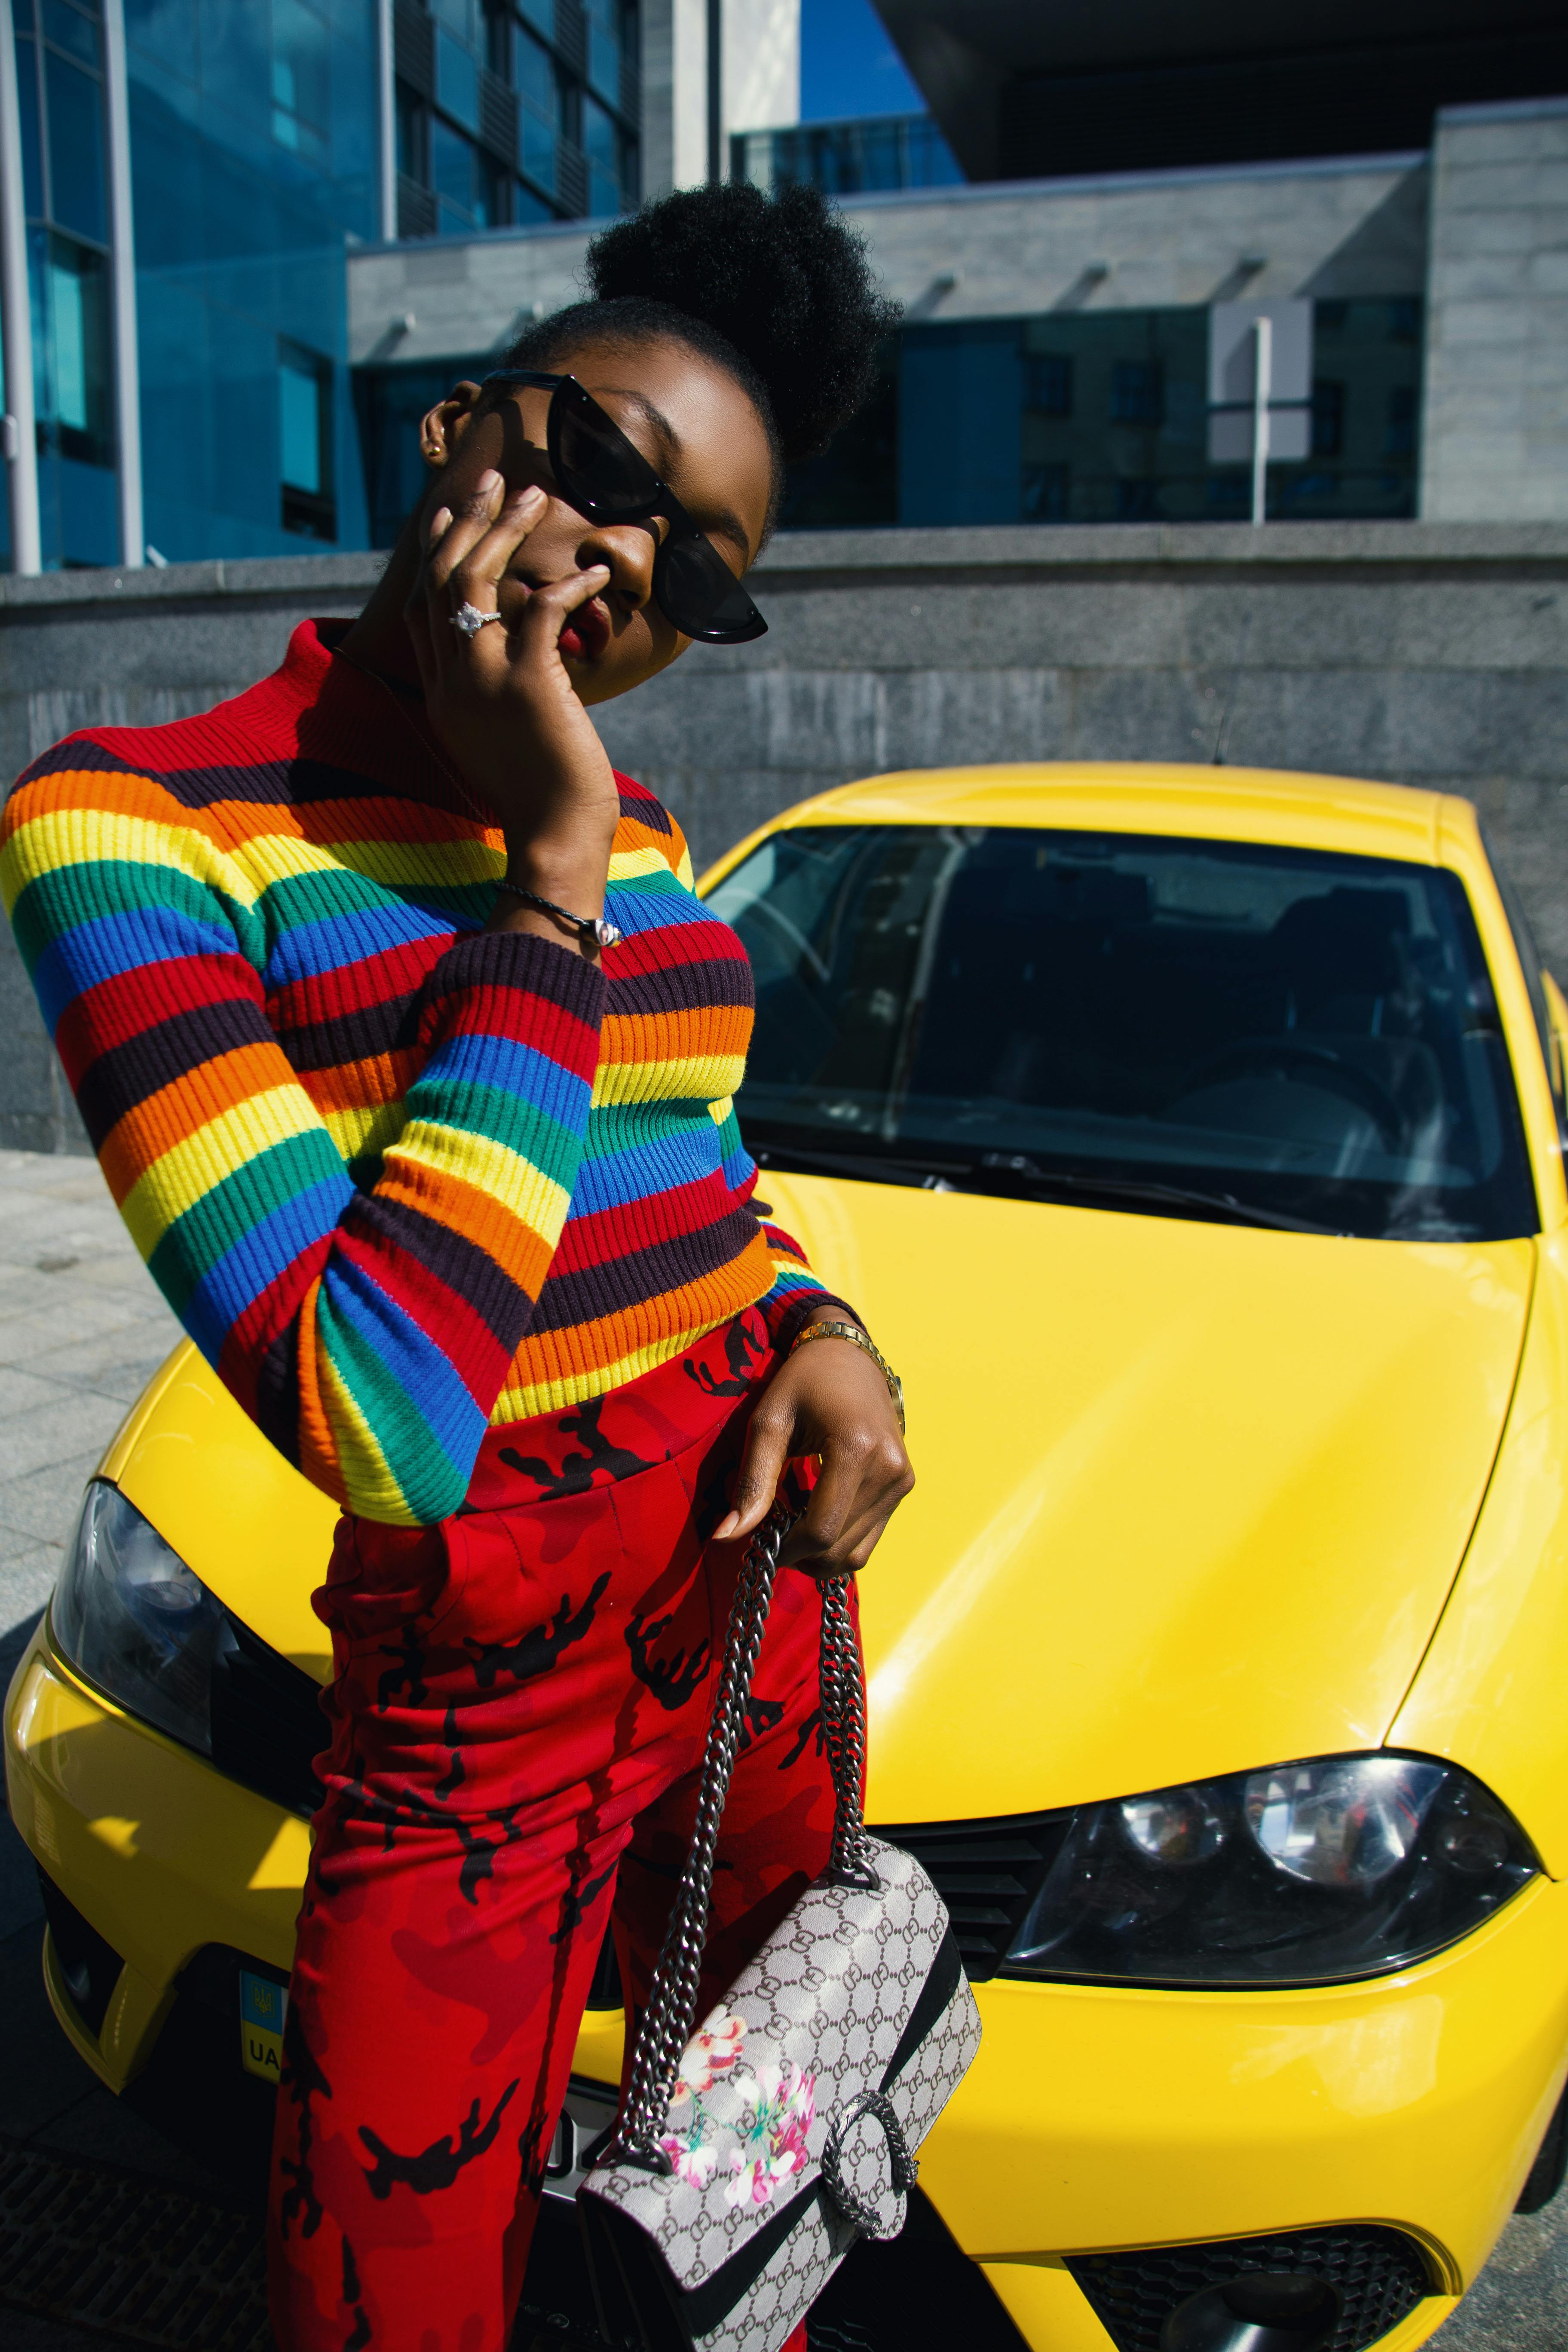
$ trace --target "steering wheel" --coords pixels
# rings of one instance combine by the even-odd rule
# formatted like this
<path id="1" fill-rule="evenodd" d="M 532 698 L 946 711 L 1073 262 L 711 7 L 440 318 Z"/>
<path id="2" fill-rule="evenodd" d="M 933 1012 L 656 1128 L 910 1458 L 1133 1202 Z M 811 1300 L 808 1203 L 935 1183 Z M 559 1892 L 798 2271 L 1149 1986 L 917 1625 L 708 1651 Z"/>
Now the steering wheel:
<path id="1" fill-rule="evenodd" d="M 1300 1075 L 1302 1081 L 1343 1097 L 1372 1118 L 1385 1145 L 1392 1150 L 1398 1146 L 1406 1121 L 1394 1097 L 1372 1075 L 1347 1062 L 1330 1047 L 1296 1040 L 1262 1038 L 1225 1046 L 1205 1058 L 1189 1076 L 1185 1092 L 1242 1077 L 1268 1074 L 1288 1078 Z"/>

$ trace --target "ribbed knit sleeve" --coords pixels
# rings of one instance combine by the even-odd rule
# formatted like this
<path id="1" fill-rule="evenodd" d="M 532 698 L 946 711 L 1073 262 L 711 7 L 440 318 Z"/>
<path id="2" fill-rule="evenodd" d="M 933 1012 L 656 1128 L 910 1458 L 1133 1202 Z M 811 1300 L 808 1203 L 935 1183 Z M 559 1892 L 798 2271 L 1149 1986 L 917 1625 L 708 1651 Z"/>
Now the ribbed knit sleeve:
<path id="1" fill-rule="evenodd" d="M 786 1339 L 825 1307 L 839 1307 L 858 1323 L 858 1310 L 826 1287 L 813 1271 L 798 1242 L 765 1217 L 758 1218 L 774 1273 L 773 1284 L 758 1303 L 776 1338 Z"/>
<path id="2" fill-rule="evenodd" d="M 0 885 L 20 949 L 117 1203 L 160 1288 L 208 1361 L 275 1444 L 319 1486 L 356 1514 L 401 1525 L 436 1522 L 462 1503 L 484 1429 L 532 1315 L 571 1202 L 587 1128 L 604 1001 L 601 971 L 572 950 L 529 935 L 461 933 L 425 974 L 405 1015 L 413 1075 L 371 1188 L 356 1192 L 333 1137 L 268 1020 L 258 887 L 210 828 L 151 779 L 93 771 L 119 763 L 67 744 L 12 794 L 0 835 Z M 353 956 L 313 980 L 319 1020 L 350 1031 L 362 1013 Z"/>

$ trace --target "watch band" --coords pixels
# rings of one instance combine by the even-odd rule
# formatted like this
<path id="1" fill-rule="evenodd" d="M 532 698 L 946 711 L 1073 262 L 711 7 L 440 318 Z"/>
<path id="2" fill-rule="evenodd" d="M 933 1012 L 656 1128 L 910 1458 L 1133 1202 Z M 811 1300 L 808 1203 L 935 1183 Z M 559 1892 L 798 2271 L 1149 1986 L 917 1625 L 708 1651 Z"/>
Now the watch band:
<path id="1" fill-rule="evenodd" d="M 802 1345 L 811 1340 L 832 1338 L 847 1340 L 865 1353 L 874 1361 L 883 1375 L 897 1412 L 901 1433 L 907 1431 L 904 1398 L 901 1381 L 893 1369 L 864 1331 L 855 1325 L 841 1321 L 815 1321 L 806 1325 L 797 1335 L 790 1349 L 791 1355 Z"/>

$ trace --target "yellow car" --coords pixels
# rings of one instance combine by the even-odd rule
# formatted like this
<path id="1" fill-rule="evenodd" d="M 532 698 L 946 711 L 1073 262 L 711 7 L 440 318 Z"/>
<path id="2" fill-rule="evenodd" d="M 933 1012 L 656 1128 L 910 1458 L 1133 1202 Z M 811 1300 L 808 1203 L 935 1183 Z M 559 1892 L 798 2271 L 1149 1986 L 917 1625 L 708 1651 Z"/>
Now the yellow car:
<path id="1" fill-rule="evenodd" d="M 760 1010 L 742 1116 L 773 1207 L 904 1374 L 920 1485 L 863 1580 L 873 1731 L 869 1816 L 924 1857 L 948 1898 L 985 2021 L 982 2054 L 922 2155 L 922 2239 L 952 2252 L 970 2300 L 942 2340 L 1075 2352 L 1339 2352 L 1423 2343 L 1478 2273 L 1510 2211 L 1555 2193 L 1568 2152 L 1568 1232 L 1562 1052 L 1568 1015 L 1465 801 L 1336 778 L 1173 766 L 987 768 L 886 777 L 822 795 L 753 835 L 705 880 L 753 957 Z M 89 1488 L 75 1553 L 10 1689 L 5 1721 L 10 1807 L 47 1884 L 47 1984 L 63 2031 L 113 2089 L 181 2063 L 192 2099 L 249 2073 L 266 2104 L 307 1851 L 324 1639 L 310 1609 L 333 1517 L 183 1347 L 137 1403 Z M 618 2069 L 619 2013 L 596 2006 L 584 2025 L 572 2115 L 591 2122 Z M 574 2177 L 570 2116 L 555 2169 Z"/>

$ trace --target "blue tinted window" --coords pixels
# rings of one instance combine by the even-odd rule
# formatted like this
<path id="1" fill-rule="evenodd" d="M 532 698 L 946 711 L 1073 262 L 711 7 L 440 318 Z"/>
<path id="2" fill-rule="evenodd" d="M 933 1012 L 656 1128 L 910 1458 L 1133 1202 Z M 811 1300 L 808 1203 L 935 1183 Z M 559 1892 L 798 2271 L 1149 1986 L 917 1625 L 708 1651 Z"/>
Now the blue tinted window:
<path id="1" fill-rule="evenodd" d="M 460 209 L 466 216 L 472 214 L 474 199 L 475 155 L 471 143 L 438 119 L 430 125 L 431 183 L 437 195 Z"/>
<path id="2" fill-rule="evenodd" d="M 1119 360 L 1112 364 L 1110 396 L 1110 415 L 1113 421 L 1157 425 L 1163 415 L 1163 372 L 1158 362 Z"/>
<path id="3" fill-rule="evenodd" d="M 584 98 L 582 108 L 582 145 L 591 163 L 619 180 L 619 133 L 609 115 L 592 99 Z"/>
<path id="4" fill-rule="evenodd" d="M 1416 388 L 1413 383 L 1392 387 L 1388 398 L 1388 419 L 1384 440 L 1384 453 L 1393 457 L 1410 457 L 1415 447 L 1417 404 Z"/>
<path id="5" fill-rule="evenodd" d="M 437 37 L 437 103 L 467 127 L 477 131 L 479 124 L 479 92 L 478 62 L 472 53 L 442 30 Z"/>
<path id="6" fill-rule="evenodd" d="M 521 163 L 524 170 L 547 191 L 553 192 L 556 186 L 557 137 L 555 128 L 534 114 L 526 106 L 521 112 Z"/>
<path id="7" fill-rule="evenodd" d="M 1025 361 L 1025 408 L 1039 415 L 1063 417 L 1071 416 L 1073 406 L 1073 363 L 1070 356 L 1058 353 L 1029 354 Z"/>
<path id="8" fill-rule="evenodd" d="M 43 189 L 37 73 L 37 51 L 32 39 L 18 39 L 16 44 L 21 129 L 25 207 L 28 217 L 40 218 L 46 210 Z"/>
<path id="9" fill-rule="evenodd" d="M 129 47 L 154 58 L 185 80 L 195 82 L 198 72 L 197 0 L 124 0 L 126 36 Z M 130 67 L 133 74 L 137 69 L 134 58 Z"/>
<path id="10" fill-rule="evenodd" d="M 95 464 L 113 463 L 112 405 L 109 370 L 107 264 L 103 255 L 56 233 L 40 236 L 33 257 L 42 281 L 42 313 L 46 324 L 39 414 L 50 427 L 48 441 L 74 458 Z"/>
<path id="11" fill-rule="evenodd" d="M 558 122 L 560 100 L 555 64 L 542 44 L 520 25 L 513 27 L 512 52 L 512 80 L 526 104 L 549 122 Z"/>
<path id="12" fill-rule="evenodd" d="M 554 26 L 554 0 L 518 0 L 521 13 L 549 37 L 553 37 Z"/>
<path id="13" fill-rule="evenodd" d="M 105 243 L 108 236 L 101 84 L 57 53 L 46 50 L 46 66 L 52 215 L 57 222 L 89 238 Z"/>
<path id="14" fill-rule="evenodd" d="M 120 535 L 115 474 L 112 466 L 79 461 L 62 454 L 40 462 L 40 506 L 47 537 L 58 552 L 58 560 L 72 566 L 107 566 L 120 561 Z"/>
<path id="15" fill-rule="evenodd" d="M 89 67 L 99 68 L 101 63 L 97 26 L 66 0 L 43 0 L 43 27 L 47 39 Z"/>
<path id="16" fill-rule="evenodd" d="M 89 427 L 90 397 L 89 349 L 91 336 L 87 312 L 86 282 L 79 269 L 55 259 L 50 266 L 50 301 L 54 364 L 55 416 L 65 426 L 84 431 Z"/>
<path id="17" fill-rule="evenodd" d="M 593 88 L 612 103 L 618 102 L 622 45 L 619 37 L 619 11 L 615 0 L 585 0 L 588 21 L 588 78 Z"/>
<path id="18" fill-rule="evenodd" d="M 329 37 L 325 22 L 300 0 L 272 0 L 271 93 L 273 104 L 272 131 L 280 144 L 324 161 L 331 111 Z"/>
<path id="19" fill-rule="evenodd" d="M 307 356 L 284 351 L 279 369 L 280 474 L 284 484 L 310 493 L 320 493 L 323 488 L 321 460 L 322 427 L 321 382 L 318 367 Z"/>

